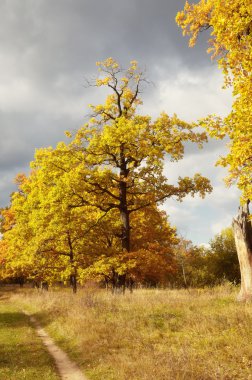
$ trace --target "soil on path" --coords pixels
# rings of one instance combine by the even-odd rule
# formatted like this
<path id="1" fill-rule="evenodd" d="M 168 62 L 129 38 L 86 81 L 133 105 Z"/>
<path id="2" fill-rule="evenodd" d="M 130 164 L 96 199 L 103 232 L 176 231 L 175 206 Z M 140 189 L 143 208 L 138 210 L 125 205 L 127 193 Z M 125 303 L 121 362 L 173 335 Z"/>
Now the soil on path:
<path id="1" fill-rule="evenodd" d="M 63 350 L 59 348 L 45 331 L 34 317 L 25 312 L 24 313 L 29 316 L 30 320 L 35 328 L 38 335 L 42 340 L 45 346 L 50 354 L 54 359 L 58 370 L 62 380 L 89 380 L 83 374 L 79 368 L 74 362 L 70 360 L 68 356 Z"/>

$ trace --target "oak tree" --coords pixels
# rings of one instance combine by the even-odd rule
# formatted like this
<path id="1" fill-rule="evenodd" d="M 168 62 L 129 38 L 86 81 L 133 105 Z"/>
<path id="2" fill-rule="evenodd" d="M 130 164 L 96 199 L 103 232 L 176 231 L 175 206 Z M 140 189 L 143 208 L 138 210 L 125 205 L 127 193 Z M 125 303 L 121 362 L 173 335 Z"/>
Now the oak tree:
<path id="1" fill-rule="evenodd" d="M 193 126 L 179 119 L 176 115 L 169 116 L 163 112 L 154 122 L 150 116 L 137 113 L 137 108 L 142 102 L 140 95 L 142 86 L 145 82 L 144 73 L 139 69 L 136 61 L 132 61 L 129 68 L 125 70 L 112 58 L 97 63 L 100 74 L 94 85 L 98 87 L 105 86 L 111 91 L 104 104 L 91 105 L 92 116 L 88 123 L 78 130 L 70 144 L 73 152 L 82 152 L 83 158 L 76 170 L 80 170 L 79 167 L 89 167 L 90 171 L 83 170 L 82 183 L 84 183 L 90 194 L 96 194 L 98 201 L 95 206 L 106 214 L 113 210 L 121 222 L 120 238 L 122 251 L 127 252 L 132 251 L 131 231 L 132 227 L 130 219 L 134 213 L 149 206 L 162 203 L 166 198 L 175 197 L 180 201 L 190 193 L 193 197 L 196 193 L 203 197 L 212 190 L 208 179 L 197 173 L 193 178 L 185 177 L 179 177 L 177 185 L 169 184 L 168 179 L 164 176 L 163 169 L 165 160 L 178 161 L 184 157 L 184 143 L 189 141 L 196 143 L 200 148 L 206 140 L 206 136 L 204 132 L 195 131 Z M 80 198 L 80 206 L 87 204 L 93 205 L 95 204 L 85 199 Z"/>

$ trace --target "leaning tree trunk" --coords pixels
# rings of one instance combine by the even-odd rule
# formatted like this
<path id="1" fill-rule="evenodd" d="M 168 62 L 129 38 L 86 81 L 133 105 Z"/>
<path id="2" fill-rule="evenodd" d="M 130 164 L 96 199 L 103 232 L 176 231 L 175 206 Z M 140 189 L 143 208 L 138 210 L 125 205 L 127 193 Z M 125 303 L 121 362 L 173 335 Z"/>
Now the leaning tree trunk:
<path id="1" fill-rule="evenodd" d="M 241 287 L 240 292 L 238 296 L 238 300 L 243 301 L 252 300 L 252 225 L 249 219 L 249 201 L 246 205 L 240 206 L 237 218 L 233 220 L 233 225 L 232 223 L 234 234 L 236 247 L 239 261 L 241 276 Z"/>

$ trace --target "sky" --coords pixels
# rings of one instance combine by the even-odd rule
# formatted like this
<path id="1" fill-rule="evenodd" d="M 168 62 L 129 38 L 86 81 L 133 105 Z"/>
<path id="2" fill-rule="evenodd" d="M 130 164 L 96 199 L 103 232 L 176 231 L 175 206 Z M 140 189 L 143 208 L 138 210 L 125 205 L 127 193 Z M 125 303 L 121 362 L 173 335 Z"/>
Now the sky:
<path id="1" fill-rule="evenodd" d="M 94 78 L 97 74 L 96 62 L 111 57 L 117 60 L 126 68 L 133 59 L 138 61 L 140 66 L 146 69 L 146 74 L 151 84 L 145 88 L 142 98 L 144 103 L 140 112 L 156 117 L 162 110 L 171 115 L 175 113 L 183 120 L 191 122 L 212 113 L 224 116 L 230 112 L 232 102 L 231 91 L 222 89 L 222 74 L 207 54 L 207 34 L 202 34 L 195 49 L 188 48 L 188 40 L 184 37 L 175 22 L 176 13 L 183 8 L 184 0 L 71 0 L 1 0 L 0 5 L 0 146 L 0 207 L 8 206 L 11 192 L 15 190 L 14 177 L 21 172 L 29 173 L 29 162 L 33 159 L 36 148 L 55 146 L 57 142 L 65 140 L 64 131 L 77 129 L 85 122 L 88 112 L 88 104 L 102 103 L 105 94 L 98 88 L 88 88 L 85 84 L 86 79 Z M 165 173 L 171 182 L 175 183 L 178 176 L 192 175 L 198 171 L 208 177 L 215 190 L 204 199 L 187 197 L 182 204 L 170 198 L 162 207 L 168 212 L 170 222 L 177 227 L 178 233 L 196 244 L 205 244 L 224 228 L 230 226 L 232 219 L 236 214 L 239 201 L 239 193 L 235 187 L 226 188 L 223 181 L 226 172 L 223 168 L 215 167 L 216 160 L 226 152 L 226 141 L 211 141 L 200 151 L 191 146 L 186 147 L 185 159 L 177 163 L 165 163 Z"/>

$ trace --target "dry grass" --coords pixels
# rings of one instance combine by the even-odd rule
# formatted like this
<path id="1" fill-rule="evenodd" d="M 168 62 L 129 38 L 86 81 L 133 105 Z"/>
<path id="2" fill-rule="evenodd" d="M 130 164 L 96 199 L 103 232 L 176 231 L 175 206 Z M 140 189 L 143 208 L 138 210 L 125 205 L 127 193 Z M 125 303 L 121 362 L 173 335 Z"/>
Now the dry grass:
<path id="1" fill-rule="evenodd" d="M 218 379 L 252 379 L 252 304 L 238 304 L 235 299 L 237 289 L 227 285 L 215 289 L 191 290 L 189 294 L 186 290 L 137 290 L 133 294 L 115 295 L 93 288 L 83 289 L 75 296 L 67 291 L 51 291 L 44 293 L 28 290 L 13 295 L 12 300 L 32 311 L 54 338 L 81 366 L 90 379 L 103 380 L 118 380 L 129 379 L 133 380 Z"/>

